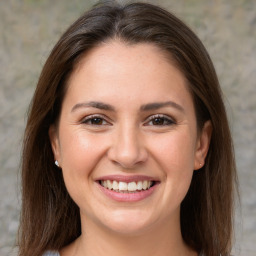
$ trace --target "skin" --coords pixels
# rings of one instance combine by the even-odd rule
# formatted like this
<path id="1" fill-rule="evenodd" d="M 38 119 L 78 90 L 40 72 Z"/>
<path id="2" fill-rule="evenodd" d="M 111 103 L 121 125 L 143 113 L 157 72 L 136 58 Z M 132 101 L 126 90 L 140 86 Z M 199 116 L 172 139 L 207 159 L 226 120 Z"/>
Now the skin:
<path id="1" fill-rule="evenodd" d="M 206 122 L 202 131 L 198 132 L 194 107 L 192 98 L 187 88 L 186 81 L 183 75 L 172 63 L 159 48 L 151 44 L 142 44 L 128 45 L 119 41 L 110 41 L 93 49 L 83 57 L 68 81 L 68 89 L 63 102 L 58 128 L 54 125 L 50 128 L 49 133 L 54 154 L 62 170 L 66 186 L 71 196 L 80 208 L 82 227 L 82 235 L 74 242 L 61 250 L 61 256 L 82 255 L 98 256 L 103 255 L 136 255 L 140 256 L 153 255 L 197 255 L 197 253 L 185 245 L 182 239 L 180 227 L 180 205 L 189 188 L 194 170 L 201 168 L 208 150 L 211 134 L 211 122 Z M 105 175 L 122 175 L 126 176 L 145 175 L 152 177 L 159 182 L 153 193 L 145 199 L 135 202 L 118 202 L 108 197 L 99 189 L 99 184 L 95 181 Z M 93 101 L 111 105 L 112 110 L 100 109 L 96 106 L 88 106 L 84 104 Z M 171 102 L 175 102 L 155 109 L 142 109 L 142 106 L 153 103 Z"/>

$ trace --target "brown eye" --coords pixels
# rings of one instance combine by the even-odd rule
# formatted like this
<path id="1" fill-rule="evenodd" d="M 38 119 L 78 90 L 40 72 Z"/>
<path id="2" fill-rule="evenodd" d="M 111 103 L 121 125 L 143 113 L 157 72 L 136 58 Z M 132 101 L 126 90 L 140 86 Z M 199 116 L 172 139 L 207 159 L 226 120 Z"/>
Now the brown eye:
<path id="1" fill-rule="evenodd" d="M 164 125 L 166 120 L 163 119 L 165 118 L 156 118 L 152 120 L 152 124 L 155 125 Z"/>
<path id="2" fill-rule="evenodd" d="M 105 119 L 99 116 L 89 116 L 85 118 L 82 122 L 83 124 L 96 126 L 107 125 L 108 123 Z"/>
<path id="3" fill-rule="evenodd" d="M 148 121 L 147 121 L 145 125 L 148 126 L 166 126 L 175 124 L 175 120 L 174 122 L 171 118 L 164 115 L 155 115 L 151 117 L 150 117 Z"/>
<path id="4" fill-rule="evenodd" d="M 91 124 L 94 125 L 102 125 L 103 123 L 103 119 L 101 118 L 92 118 L 90 121 Z"/>

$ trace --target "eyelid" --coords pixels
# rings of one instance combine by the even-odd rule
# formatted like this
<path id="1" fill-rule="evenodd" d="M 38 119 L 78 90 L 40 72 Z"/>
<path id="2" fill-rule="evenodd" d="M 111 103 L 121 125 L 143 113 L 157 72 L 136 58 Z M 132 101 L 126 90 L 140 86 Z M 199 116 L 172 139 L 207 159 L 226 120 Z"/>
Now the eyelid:
<path id="1" fill-rule="evenodd" d="M 146 118 L 146 120 L 143 125 L 144 126 L 170 126 L 177 123 L 176 120 L 168 115 L 164 114 L 155 114 Z M 93 126 L 101 126 L 112 125 L 111 121 L 109 118 L 102 114 L 91 114 L 81 119 L 81 123 L 86 125 Z M 147 124 L 157 118 L 159 118 L 163 119 L 169 123 L 167 124 L 157 125 L 153 125 Z M 86 122 L 90 121 L 91 120 L 95 118 L 98 118 L 103 120 L 104 124 L 98 124 L 100 125 L 94 124 L 87 124 Z"/>
<path id="2" fill-rule="evenodd" d="M 157 118 L 161 118 L 166 120 L 170 123 L 169 124 L 157 125 L 151 125 L 154 126 L 165 126 L 172 125 L 177 123 L 175 119 L 174 118 L 169 116 L 170 115 L 160 114 L 156 114 L 149 116 L 146 120 L 144 124 L 144 126 L 147 126 L 150 121 L 152 121 Z"/>
<path id="3" fill-rule="evenodd" d="M 89 124 L 87 125 L 94 126 L 98 126 L 111 125 L 109 118 L 108 119 L 105 115 L 99 114 L 92 114 L 87 116 L 83 118 L 82 117 L 81 123 L 84 124 L 88 124 L 85 122 L 87 122 L 95 118 L 98 118 L 104 120 L 102 121 L 107 123 L 108 124 L 103 124 L 99 125 L 95 124 Z"/>

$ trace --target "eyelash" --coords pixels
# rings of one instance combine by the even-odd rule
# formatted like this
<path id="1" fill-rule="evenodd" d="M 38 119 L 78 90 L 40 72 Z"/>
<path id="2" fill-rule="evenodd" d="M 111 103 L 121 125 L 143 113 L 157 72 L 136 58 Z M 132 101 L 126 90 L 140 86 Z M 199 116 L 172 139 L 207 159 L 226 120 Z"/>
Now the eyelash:
<path id="1" fill-rule="evenodd" d="M 163 121 L 163 123 L 161 124 L 156 124 L 152 126 L 169 126 L 177 123 L 176 122 L 176 121 L 169 117 L 165 115 L 161 114 L 157 114 L 157 115 L 150 116 L 147 120 L 146 124 L 143 125 L 147 126 L 148 124 L 149 123 L 154 121 L 155 120 L 156 122 L 156 119 L 159 119 Z"/>
<path id="2" fill-rule="evenodd" d="M 161 114 L 157 114 L 149 117 L 144 124 L 144 126 L 151 126 L 149 125 L 156 126 L 169 126 L 177 123 L 176 122 L 176 121 L 169 117 L 165 115 Z M 106 122 L 106 117 L 99 115 L 90 115 L 83 119 L 82 122 L 84 124 L 95 126 L 109 125 L 110 124 L 107 120 Z M 148 124 L 154 121 L 156 121 L 156 119 L 158 119 L 162 121 L 162 123 L 158 124 Z M 93 119 L 94 121 L 98 121 L 101 123 L 99 124 L 94 124 L 92 123 Z"/>
<path id="3" fill-rule="evenodd" d="M 110 122 L 106 121 L 106 117 L 99 115 L 91 115 L 89 116 L 88 116 L 82 120 L 82 123 L 85 124 L 95 126 L 100 126 L 110 124 L 108 123 Z M 96 124 L 90 123 L 88 123 L 93 121 L 91 120 L 96 120 L 97 118 L 99 122 L 100 119 L 103 123 L 104 121 L 104 124 Z"/>

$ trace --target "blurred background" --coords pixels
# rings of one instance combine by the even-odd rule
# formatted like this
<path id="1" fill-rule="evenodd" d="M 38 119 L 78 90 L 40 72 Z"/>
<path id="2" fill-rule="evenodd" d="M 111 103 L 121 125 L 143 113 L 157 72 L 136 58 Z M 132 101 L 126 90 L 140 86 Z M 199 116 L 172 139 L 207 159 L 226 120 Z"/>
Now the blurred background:
<path id="1" fill-rule="evenodd" d="M 6 1 L 2 0 L 0 4 L 0 256 L 16 255 L 14 248 L 19 219 L 20 203 L 20 184 L 19 172 L 21 145 L 26 119 L 26 113 L 42 67 L 50 51 L 64 30 L 81 14 L 97 1 L 73 0 L 10 0 Z M 236 239 L 234 247 L 234 255 L 251 256 L 256 256 L 256 100 L 256 0 L 251 0 L 164 0 L 160 1 L 146 1 L 159 4 L 171 11 L 183 20 L 196 32 L 207 48 L 215 65 L 224 94 L 227 109 L 234 139 L 240 187 L 241 204 L 236 206 Z"/>

